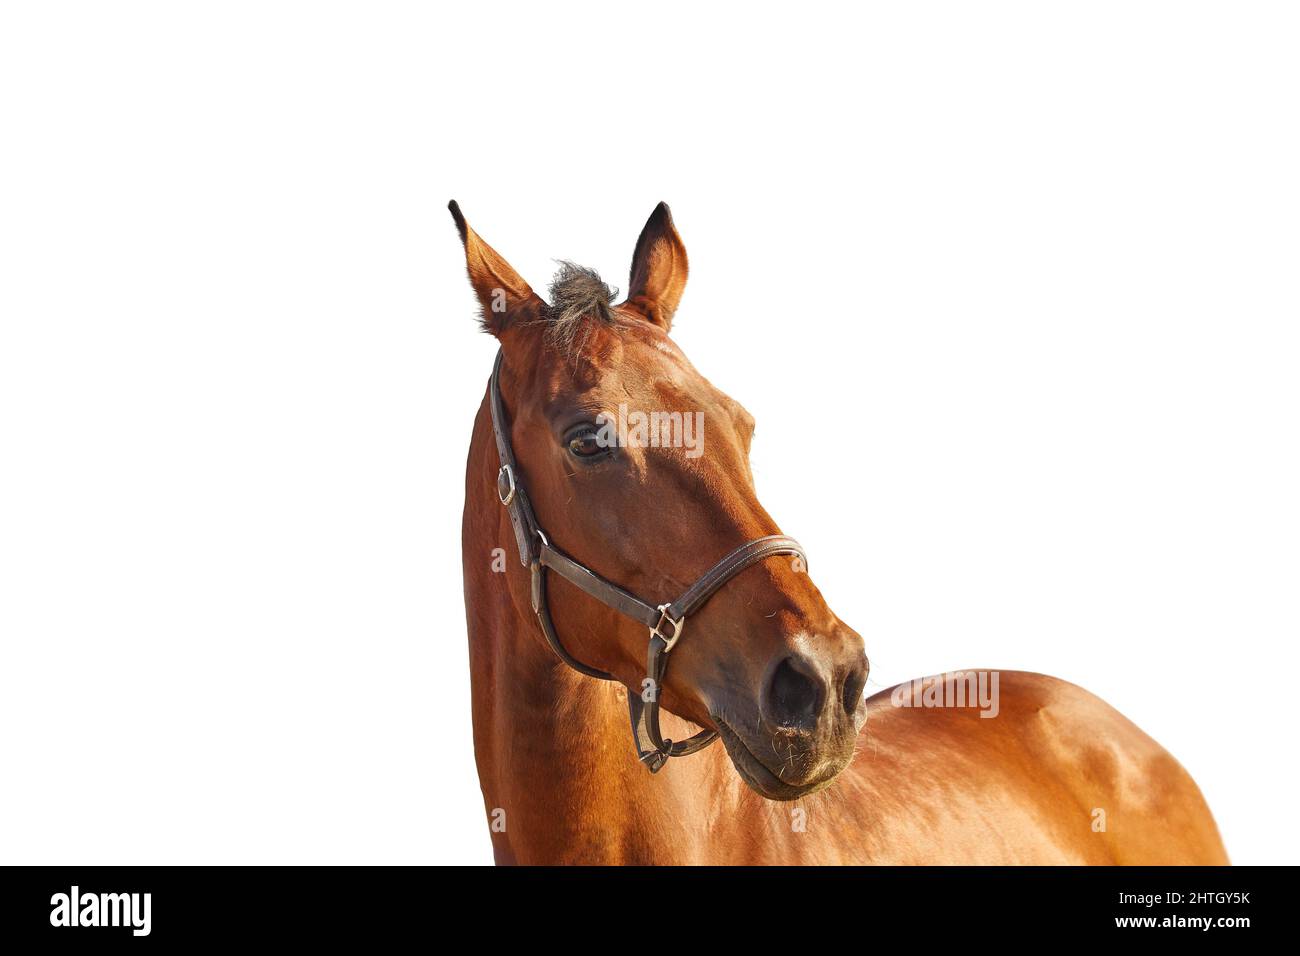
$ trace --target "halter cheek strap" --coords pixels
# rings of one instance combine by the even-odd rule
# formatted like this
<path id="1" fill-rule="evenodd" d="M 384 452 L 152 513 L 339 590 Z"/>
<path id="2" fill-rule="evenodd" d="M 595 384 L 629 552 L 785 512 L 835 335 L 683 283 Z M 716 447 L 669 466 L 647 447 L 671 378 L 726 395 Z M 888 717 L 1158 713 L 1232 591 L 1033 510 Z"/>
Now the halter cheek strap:
<path id="1" fill-rule="evenodd" d="M 717 739 L 717 732 L 704 730 L 680 743 L 663 738 L 659 724 L 659 697 L 669 653 L 682 636 L 688 617 L 741 571 L 773 555 L 798 555 L 806 566 L 807 558 L 796 540 L 782 535 L 767 536 L 745 543 L 721 559 L 673 602 L 653 606 L 602 577 L 553 546 L 539 526 L 520 477 L 509 439 L 509 426 L 500 392 L 499 380 L 503 354 L 498 351 L 490 383 L 490 414 L 500 462 L 497 478 L 497 493 L 510 518 L 521 563 L 531 571 L 531 604 L 549 646 L 564 663 L 583 674 L 603 680 L 614 680 L 613 675 L 579 662 L 564 647 L 557 634 L 547 604 L 547 570 L 553 571 L 588 595 L 648 628 L 646 679 L 641 693 L 628 689 L 629 714 L 638 758 L 654 773 L 663 767 L 669 757 L 689 756 Z"/>

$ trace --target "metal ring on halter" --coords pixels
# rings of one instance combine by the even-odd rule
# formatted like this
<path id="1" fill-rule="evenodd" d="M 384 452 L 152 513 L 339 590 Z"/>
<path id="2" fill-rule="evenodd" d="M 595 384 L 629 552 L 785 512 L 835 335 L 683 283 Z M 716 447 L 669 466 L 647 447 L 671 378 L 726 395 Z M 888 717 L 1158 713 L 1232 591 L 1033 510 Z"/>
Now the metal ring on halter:
<path id="1" fill-rule="evenodd" d="M 517 488 L 513 470 L 509 464 L 504 464 L 499 468 L 497 483 L 497 493 L 502 504 L 509 507 L 514 500 Z M 508 480 L 507 489 L 503 494 L 502 487 L 502 477 Z"/>
<path id="2" fill-rule="evenodd" d="M 657 623 L 649 628 L 650 639 L 657 637 L 664 641 L 665 645 L 662 653 L 668 653 L 677 642 L 683 633 L 686 620 L 684 616 L 679 620 L 674 620 L 669 616 L 668 611 L 671 605 L 667 603 L 658 606 L 660 617 Z M 673 631 L 671 638 L 664 634 L 662 629 L 666 623 L 672 623 Z"/>

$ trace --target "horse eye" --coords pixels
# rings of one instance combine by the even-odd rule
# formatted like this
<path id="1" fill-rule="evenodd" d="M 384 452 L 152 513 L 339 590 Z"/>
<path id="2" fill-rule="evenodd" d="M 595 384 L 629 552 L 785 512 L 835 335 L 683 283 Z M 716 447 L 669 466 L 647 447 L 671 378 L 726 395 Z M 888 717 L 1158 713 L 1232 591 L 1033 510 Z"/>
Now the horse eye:
<path id="1" fill-rule="evenodd" d="M 603 453 L 606 449 L 594 431 L 584 431 L 571 437 L 568 442 L 568 451 L 577 457 L 584 458 L 592 458 Z"/>

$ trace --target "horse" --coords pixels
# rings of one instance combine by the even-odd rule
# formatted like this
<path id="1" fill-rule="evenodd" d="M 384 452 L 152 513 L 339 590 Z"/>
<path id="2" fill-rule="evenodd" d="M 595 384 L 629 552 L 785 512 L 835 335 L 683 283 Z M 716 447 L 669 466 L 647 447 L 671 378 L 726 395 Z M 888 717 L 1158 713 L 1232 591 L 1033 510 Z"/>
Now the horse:
<path id="1" fill-rule="evenodd" d="M 1105 702 L 1067 681 L 1025 672 L 957 672 L 864 695 L 869 666 L 862 637 L 833 613 L 812 580 L 802 548 L 786 537 L 755 495 L 748 454 L 755 419 L 696 370 L 669 334 L 689 274 L 686 251 L 666 204 L 655 208 L 635 245 L 627 296 L 621 303 L 594 271 L 564 263 L 545 301 L 471 228 L 455 202 L 450 204 L 484 329 L 499 341 L 498 361 L 473 426 L 467 463 L 462 539 L 475 755 L 493 853 L 497 864 L 1226 864 L 1227 856 L 1209 808 L 1192 778 L 1166 750 Z M 707 426 L 707 441 L 691 448 L 666 426 L 697 419 Z M 627 408 L 662 417 L 647 427 L 609 426 Z M 772 374 L 774 387 L 794 376 L 788 369 Z"/>

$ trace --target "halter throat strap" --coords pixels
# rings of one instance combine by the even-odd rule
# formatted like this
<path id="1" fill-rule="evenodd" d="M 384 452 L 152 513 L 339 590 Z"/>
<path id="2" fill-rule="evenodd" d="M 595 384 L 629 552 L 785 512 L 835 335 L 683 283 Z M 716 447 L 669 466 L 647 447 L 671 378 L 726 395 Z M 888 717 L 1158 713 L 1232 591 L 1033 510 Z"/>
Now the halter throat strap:
<path id="1" fill-rule="evenodd" d="M 540 527 L 520 477 L 520 471 L 512 450 L 507 419 L 499 383 L 503 352 L 497 353 L 489 388 L 489 407 L 500 464 L 497 475 L 497 496 L 509 514 L 521 564 L 529 569 L 531 580 L 531 604 L 549 646 L 564 663 L 583 674 L 603 680 L 616 680 L 610 673 L 589 666 L 576 659 L 565 648 L 556 631 L 547 602 L 547 570 L 552 571 L 593 598 L 648 628 L 646 677 L 641 692 L 628 688 L 629 714 L 638 758 L 654 773 L 663 767 L 669 757 L 687 756 L 716 741 L 717 732 L 704 730 L 685 741 L 676 742 L 663 738 L 659 725 L 659 697 L 670 651 L 681 639 L 688 617 L 742 570 L 775 555 L 797 555 L 807 567 L 806 555 L 796 540 L 783 535 L 766 536 L 743 544 L 722 558 L 674 601 L 661 604 L 648 603 L 592 571 L 552 545 Z"/>

